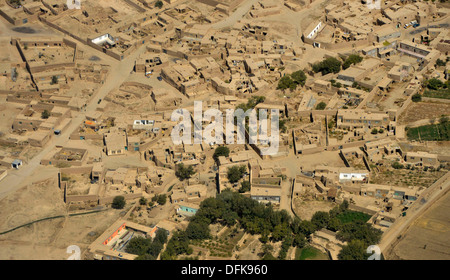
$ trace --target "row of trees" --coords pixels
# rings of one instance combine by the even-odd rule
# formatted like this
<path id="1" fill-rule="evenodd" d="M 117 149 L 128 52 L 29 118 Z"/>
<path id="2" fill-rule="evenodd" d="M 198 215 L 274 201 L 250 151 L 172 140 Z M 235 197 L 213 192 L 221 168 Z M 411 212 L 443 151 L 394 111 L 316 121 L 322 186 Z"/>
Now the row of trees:
<path id="1" fill-rule="evenodd" d="M 342 61 L 338 59 L 333 57 L 327 58 L 318 63 L 314 64 L 312 67 L 313 72 L 317 73 L 320 72 L 324 75 L 331 73 L 337 74 L 336 73 L 340 72 L 341 68 L 341 65 L 344 70 L 348 68 L 352 65 L 359 63 L 364 59 L 360 56 L 356 54 L 351 54 L 345 59 L 343 63 L 342 62 Z"/>
<path id="2" fill-rule="evenodd" d="M 310 221 L 302 220 L 297 217 L 293 218 L 284 210 L 276 211 L 270 204 L 266 205 L 233 191 L 225 190 L 214 198 L 207 198 L 201 204 L 196 214 L 191 220 L 186 230 L 177 232 L 169 242 L 166 250 L 162 255 L 166 259 L 175 259 L 177 255 L 193 253 L 189 245 L 189 240 L 202 240 L 211 238 L 209 225 L 219 223 L 225 226 L 233 226 L 237 224 L 246 232 L 254 235 L 261 234 L 260 241 L 268 247 L 262 259 L 273 259 L 268 241 L 277 242 L 282 240 L 282 246 L 278 256 L 279 259 L 285 259 L 288 250 L 292 245 L 302 249 L 307 243 L 307 237 L 319 229 L 324 228 L 337 232 L 337 239 L 348 242 L 339 256 L 340 259 L 367 259 L 365 249 L 370 245 L 378 243 L 381 237 L 381 231 L 374 228 L 361 219 L 354 219 L 348 222 L 342 222 L 339 216 L 345 214 L 349 211 L 347 201 L 327 212 L 320 211 L 315 213 Z"/>

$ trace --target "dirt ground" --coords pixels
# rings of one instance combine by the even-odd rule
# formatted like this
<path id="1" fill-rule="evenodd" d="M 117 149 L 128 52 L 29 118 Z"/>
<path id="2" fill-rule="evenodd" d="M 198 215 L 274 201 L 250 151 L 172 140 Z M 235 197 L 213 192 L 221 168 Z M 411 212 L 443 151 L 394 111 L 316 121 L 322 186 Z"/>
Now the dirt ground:
<path id="1" fill-rule="evenodd" d="M 327 212 L 333 208 L 336 205 L 332 203 L 327 201 L 303 201 L 299 199 L 296 199 L 294 203 L 294 209 L 297 215 L 303 220 L 310 220 L 314 214 L 318 211 L 323 211 Z"/>
<path id="2" fill-rule="evenodd" d="M 399 119 L 400 124 L 406 124 L 412 122 L 419 121 L 417 120 L 436 118 L 436 123 L 441 115 L 450 115 L 450 104 L 439 103 L 423 102 L 419 102 L 417 103 L 412 103 L 404 112 Z"/>
<path id="3" fill-rule="evenodd" d="M 0 259 L 66 259 L 70 255 L 65 252 L 69 245 L 78 245 L 82 252 L 109 226 L 124 213 L 126 210 L 108 210 L 104 212 L 64 218 L 64 217 L 39 222 L 0 236 Z M 27 185 L 20 192 L 16 192 L 6 197 L 0 201 L 0 232 L 43 218 L 67 215 L 66 209 L 61 192 L 57 186 L 56 177 L 52 179 L 44 180 L 39 183 Z"/>
<path id="4" fill-rule="evenodd" d="M 386 257 L 388 259 L 422 260 L 430 260 L 434 259 L 439 260 L 450 260 L 450 221 L 448 218 L 448 214 L 450 210 L 450 192 L 447 192 L 445 196 L 444 196 L 438 201 L 417 220 L 406 233 L 400 241 Z"/>

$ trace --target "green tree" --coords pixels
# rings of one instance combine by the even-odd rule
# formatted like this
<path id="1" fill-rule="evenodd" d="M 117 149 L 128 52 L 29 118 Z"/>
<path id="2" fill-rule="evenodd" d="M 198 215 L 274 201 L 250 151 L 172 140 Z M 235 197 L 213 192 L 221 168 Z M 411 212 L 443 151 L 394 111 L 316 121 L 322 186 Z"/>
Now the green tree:
<path id="1" fill-rule="evenodd" d="M 44 110 L 41 114 L 41 118 L 44 119 L 48 119 L 50 116 L 50 112 L 48 110 Z"/>
<path id="2" fill-rule="evenodd" d="M 245 165 L 240 165 L 242 166 L 234 166 L 230 168 L 228 168 L 227 175 L 227 177 L 230 183 L 235 183 L 239 181 L 243 176 L 246 171 L 247 170 Z"/>
<path id="3" fill-rule="evenodd" d="M 314 213 L 311 219 L 311 222 L 319 229 L 323 228 L 327 228 L 329 222 L 330 216 L 329 218 L 329 213 L 323 211 L 319 211 L 315 213 Z"/>
<path id="4" fill-rule="evenodd" d="M 342 66 L 342 67 L 344 70 L 348 68 L 353 64 L 355 64 L 360 63 L 363 59 L 364 58 L 356 54 L 351 54 L 351 55 L 347 57 L 347 58 L 344 62 Z"/>
<path id="5" fill-rule="evenodd" d="M 151 244 L 152 240 L 140 236 L 136 236 L 131 239 L 128 243 L 125 250 L 127 253 L 139 255 L 144 255 L 147 251 Z"/>
<path id="6" fill-rule="evenodd" d="M 243 181 L 241 184 L 241 188 L 239 190 L 240 193 L 244 193 L 250 191 L 251 189 L 251 185 L 249 181 Z"/>
<path id="7" fill-rule="evenodd" d="M 230 152 L 229 148 L 225 146 L 221 146 L 216 148 L 213 156 L 214 159 L 217 160 L 219 156 L 223 156 L 228 157 Z"/>
<path id="8" fill-rule="evenodd" d="M 307 243 L 305 235 L 304 235 L 301 233 L 294 235 L 293 246 L 294 246 L 298 248 L 302 248 L 306 246 Z"/>
<path id="9" fill-rule="evenodd" d="M 318 63 L 313 65 L 313 71 L 316 73 L 321 72 L 323 76 L 324 75 L 331 73 L 338 73 L 341 69 L 341 61 L 333 57 L 330 57 Z"/>
<path id="10" fill-rule="evenodd" d="M 414 94 L 412 97 L 412 101 L 415 102 L 420 102 L 422 99 L 422 95 L 418 93 Z"/>
<path id="11" fill-rule="evenodd" d="M 168 234 L 167 230 L 166 230 L 159 228 L 156 232 L 155 236 L 154 241 L 157 241 L 161 243 L 162 244 L 166 243 L 168 239 Z"/>
<path id="12" fill-rule="evenodd" d="M 375 134 L 374 135 L 378 133 L 378 129 L 377 128 L 373 128 L 373 131 L 372 129 L 371 134 Z"/>
<path id="13" fill-rule="evenodd" d="M 208 239 L 210 237 L 210 233 L 209 228 L 207 223 L 191 221 L 186 229 L 186 234 L 189 239 L 193 239 L 198 240 Z"/>
<path id="14" fill-rule="evenodd" d="M 155 7 L 156 7 L 160 9 L 163 7 L 163 2 L 159 0 L 157 2 L 156 0 Z"/>
<path id="15" fill-rule="evenodd" d="M 51 82 L 52 86 L 54 84 L 58 84 L 58 77 L 56 76 L 52 76 Z"/>
<path id="16" fill-rule="evenodd" d="M 165 205 L 166 201 L 167 201 L 167 197 L 166 194 L 162 194 L 160 195 L 159 195 L 156 202 L 161 205 Z"/>
<path id="17" fill-rule="evenodd" d="M 367 260 L 371 254 L 366 253 L 367 247 L 362 240 L 353 240 L 343 247 L 338 255 L 338 259 L 341 260 Z"/>
<path id="18" fill-rule="evenodd" d="M 446 66 L 446 61 L 440 60 L 442 59 L 437 59 L 436 62 L 436 66 Z"/>
<path id="19" fill-rule="evenodd" d="M 304 86 L 307 78 L 306 74 L 301 70 L 297 70 L 299 71 L 293 72 L 291 75 L 291 79 L 292 77 L 293 82 L 299 85 Z"/>
<path id="20" fill-rule="evenodd" d="M 297 84 L 292 79 L 289 75 L 285 75 L 279 80 L 278 84 L 277 89 L 284 90 L 288 89 L 293 90 L 295 90 L 297 86 Z"/>
<path id="21" fill-rule="evenodd" d="M 185 167 L 183 163 L 181 163 L 177 165 L 177 166 L 175 174 L 181 181 L 191 178 L 194 173 L 195 175 L 195 172 L 192 166 Z"/>
<path id="22" fill-rule="evenodd" d="M 434 78 L 427 80 L 426 83 L 425 83 L 428 88 L 433 90 L 437 90 L 445 85 L 444 84 L 444 83 L 440 80 L 436 78 Z"/>
<path id="23" fill-rule="evenodd" d="M 139 204 L 142 205 L 146 205 L 148 202 L 146 198 L 145 197 L 141 197 L 139 201 Z"/>
<path id="24" fill-rule="evenodd" d="M 373 228 L 371 224 L 367 224 L 366 222 L 358 220 L 354 222 L 343 224 L 340 229 L 337 235 L 337 238 L 342 241 L 346 241 L 349 242 L 356 239 L 363 241 L 366 247 L 372 244 L 378 244 L 382 235 L 382 231 L 378 229 Z"/>
<path id="25" fill-rule="evenodd" d="M 335 217 L 333 219 L 332 217 L 329 221 L 327 228 L 328 229 L 335 232 L 339 230 L 341 225 L 341 223 L 339 219 Z"/>
<path id="26" fill-rule="evenodd" d="M 115 197 L 114 197 L 113 201 L 111 206 L 113 207 L 111 208 L 118 209 L 123 209 L 126 204 L 125 198 L 122 196 L 117 196 Z"/>

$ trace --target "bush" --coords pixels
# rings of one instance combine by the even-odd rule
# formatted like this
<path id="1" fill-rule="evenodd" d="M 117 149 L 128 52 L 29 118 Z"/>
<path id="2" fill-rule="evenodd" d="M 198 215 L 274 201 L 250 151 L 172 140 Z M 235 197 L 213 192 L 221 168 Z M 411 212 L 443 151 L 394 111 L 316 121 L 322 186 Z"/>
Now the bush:
<path id="1" fill-rule="evenodd" d="M 146 198 L 145 197 L 141 197 L 139 201 L 139 204 L 142 205 L 146 205 L 148 202 Z"/>
<path id="2" fill-rule="evenodd" d="M 331 57 L 324 60 L 323 61 L 313 65 L 313 71 L 316 73 L 321 72 L 323 76 L 329 73 L 338 73 L 341 69 L 341 65 L 342 63 L 337 59 L 333 57 Z"/>
<path id="3" fill-rule="evenodd" d="M 191 178 L 192 175 L 196 173 L 195 172 L 192 166 L 185 167 L 183 163 L 181 163 L 177 165 L 177 169 L 175 173 L 175 174 L 181 181 Z"/>
<path id="4" fill-rule="evenodd" d="M 239 181 L 243 176 L 246 171 L 246 166 L 244 165 L 240 165 L 242 166 L 234 166 L 230 168 L 228 168 L 227 175 L 227 177 L 230 182 L 231 183 L 235 183 Z"/>
<path id="5" fill-rule="evenodd" d="M 342 67 L 344 70 L 348 68 L 353 64 L 356 64 L 362 61 L 363 59 L 364 58 L 360 56 L 355 54 L 352 54 L 346 59 L 342 66 Z"/>
<path id="6" fill-rule="evenodd" d="M 338 259 L 341 260 L 367 260 L 369 257 L 371 255 L 366 253 L 367 246 L 365 245 L 363 241 L 359 240 L 351 240 L 347 245 L 343 246 L 343 247 L 338 255 Z"/>
<path id="7" fill-rule="evenodd" d="M 321 102 L 316 106 L 316 110 L 324 110 L 326 107 L 326 103 L 322 102 Z"/>
<path id="8" fill-rule="evenodd" d="M 297 84 L 293 81 L 289 75 L 286 75 L 281 78 L 278 83 L 277 89 L 284 90 L 288 89 L 293 90 L 295 90 L 297 86 Z"/>
<path id="9" fill-rule="evenodd" d="M 50 112 L 48 110 L 44 110 L 41 114 L 41 118 L 44 119 L 48 119 L 50 116 Z"/>
<path id="10" fill-rule="evenodd" d="M 437 90 L 442 87 L 444 86 L 444 84 L 441 80 L 434 78 L 427 80 L 425 84 L 426 84 L 427 88 L 435 90 Z"/>
<path id="11" fill-rule="evenodd" d="M 114 198 L 112 204 L 112 208 L 117 209 L 123 209 L 126 204 L 125 198 L 122 196 L 117 196 L 115 197 Z"/>
<path id="12" fill-rule="evenodd" d="M 251 186 L 249 181 L 245 181 L 241 183 L 241 188 L 239 190 L 240 193 L 244 193 L 249 191 L 251 190 Z"/>
<path id="13" fill-rule="evenodd" d="M 163 2 L 159 0 L 157 2 L 156 0 L 155 7 L 156 7 L 160 9 L 163 7 Z"/>
<path id="14" fill-rule="evenodd" d="M 217 160 L 219 156 L 223 156 L 228 157 L 230 152 L 229 148 L 225 146 L 221 146 L 216 148 L 213 156 L 214 159 Z"/>
<path id="15" fill-rule="evenodd" d="M 421 94 L 417 93 L 412 96 L 412 101 L 415 102 L 419 102 L 423 99 L 422 98 Z"/>
<path id="16" fill-rule="evenodd" d="M 298 71 L 292 73 L 291 76 L 292 80 L 297 84 L 303 86 L 304 86 L 307 78 L 305 73 L 302 70 L 298 70 Z"/>
<path id="17" fill-rule="evenodd" d="M 378 131 L 375 127 L 371 132 L 371 134 L 375 134 L 374 135 L 378 133 Z"/>
<path id="18" fill-rule="evenodd" d="M 393 163 L 392 162 L 392 167 L 395 169 L 401 169 L 405 167 L 400 163 L 396 161 Z"/>
<path id="19" fill-rule="evenodd" d="M 164 205 L 165 204 L 167 200 L 167 196 L 164 194 L 160 195 L 159 195 L 157 199 L 157 203 L 161 205 Z"/>

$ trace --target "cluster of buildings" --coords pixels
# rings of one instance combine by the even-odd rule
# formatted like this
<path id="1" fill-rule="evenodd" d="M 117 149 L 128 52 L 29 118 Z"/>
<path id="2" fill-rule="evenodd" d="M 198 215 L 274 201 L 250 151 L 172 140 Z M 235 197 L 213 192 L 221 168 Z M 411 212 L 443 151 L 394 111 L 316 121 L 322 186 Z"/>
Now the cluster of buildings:
<path id="1" fill-rule="evenodd" d="M 33 23 L 45 25 L 61 36 L 48 37 L 28 36 L 10 38 L 7 47 L 11 59 L 0 63 L 0 93 L 14 109 L 7 132 L 0 134 L 0 144 L 40 149 L 67 132 L 70 139 L 40 158 L 40 165 L 59 168 L 58 183 L 68 209 L 77 210 L 110 205 L 116 196 L 123 196 L 128 203 L 166 195 L 168 211 L 152 227 L 127 218 L 118 220 L 89 247 L 89 255 L 95 259 L 133 259 L 137 256 L 125 252 L 126 245 L 133 236 L 154 236 L 157 229 L 173 230 L 184 228 L 204 200 L 228 189 L 260 202 L 273 204 L 276 208 L 292 211 L 296 200 L 316 199 L 339 203 L 345 200 L 351 201 L 351 209 L 372 215 L 370 223 L 385 230 L 419 197 L 425 186 L 402 186 L 372 183 L 382 167 L 394 172 L 393 162 L 424 171 L 448 168 L 450 157 L 445 149 L 440 153 L 414 149 L 407 145 L 405 126 L 399 119 L 411 103 L 413 94 L 421 93 L 425 82 L 434 76 L 446 83 L 450 70 L 435 65 L 438 60 L 447 61 L 449 49 L 448 24 L 438 24 L 448 17 L 448 9 L 440 8 L 432 1 L 382 1 L 380 9 L 368 9 L 364 1 L 335 0 L 322 6 L 314 1 L 254 1 L 243 16 L 234 21 L 230 16 L 237 16 L 242 0 L 196 0 L 186 2 L 163 0 L 163 8 L 156 7 L 154 1 L 130 0 L 104 2 L 82 1 L 82 9 L 70 9 L 60 1 L 45 0 L 39 1 L 23 0 L 20 7 L 7 0 L 0 8 L 0 15 L 15 27 Z M 277 151 L 269 156 L 261 151 L 271 143 L 266 139 L 258 144 L 249 143 L 250 129 L 244 124 L 244 144 L 199 143 L 186 141 L 175 145 L 171 133 L 179 123 L 173 120 L 174 110 L 185 109 L 190 112 L 188 123 L 197 131 L 211 129 L 212 119 L 195 123 L 194 101 L 202 101 L 202 111 L 217 110 L 225 116 L 228 109 L 245 108 L 260 110 L 278 109 L 281 117 Z M 274 29 L 270 19 L 281 20 L 285 13 L 292 14 L 308 9 L 313 4 L 320 15 L 308 18 L 310 24 L 294 37 Z M 15 154 L 6 149 L 0 153 L 0 180 L 28 162 L 24 152 Z M 362 60 L 325 75 L 313 71 L 314 65 L 328 58 L 335 58 L 343 63 L 351 54 L 359 56 Z M 313 235 L 313 244 L 324 247 L 337 245 L 331 252 L 336 255 L 340 244 L 333 233 L 321 229 Z M 280 79 L 302 69 L 306 77 L 305 85 L 283 90 L 277 87 Z M 238 139 L 238 130 L 234 123 L 231 131 L 214 131 L 215 139 Z M 236 167 L 245 169 L 238 181 L 229 182 L 229 170 Z M 131 209 L 142 217 L 159 209 L 142 204 L 139 210 Z M 194 171 L 190 178 L 176 178 L 181 165 Z M 221 146 L 229 147 L 230 155 L 213 158 L 214 151 Z M 338 161 L 329 160 L 328 155 L 335 155 Z M 112 88 L 106 81 L 118 84 Z"/>

